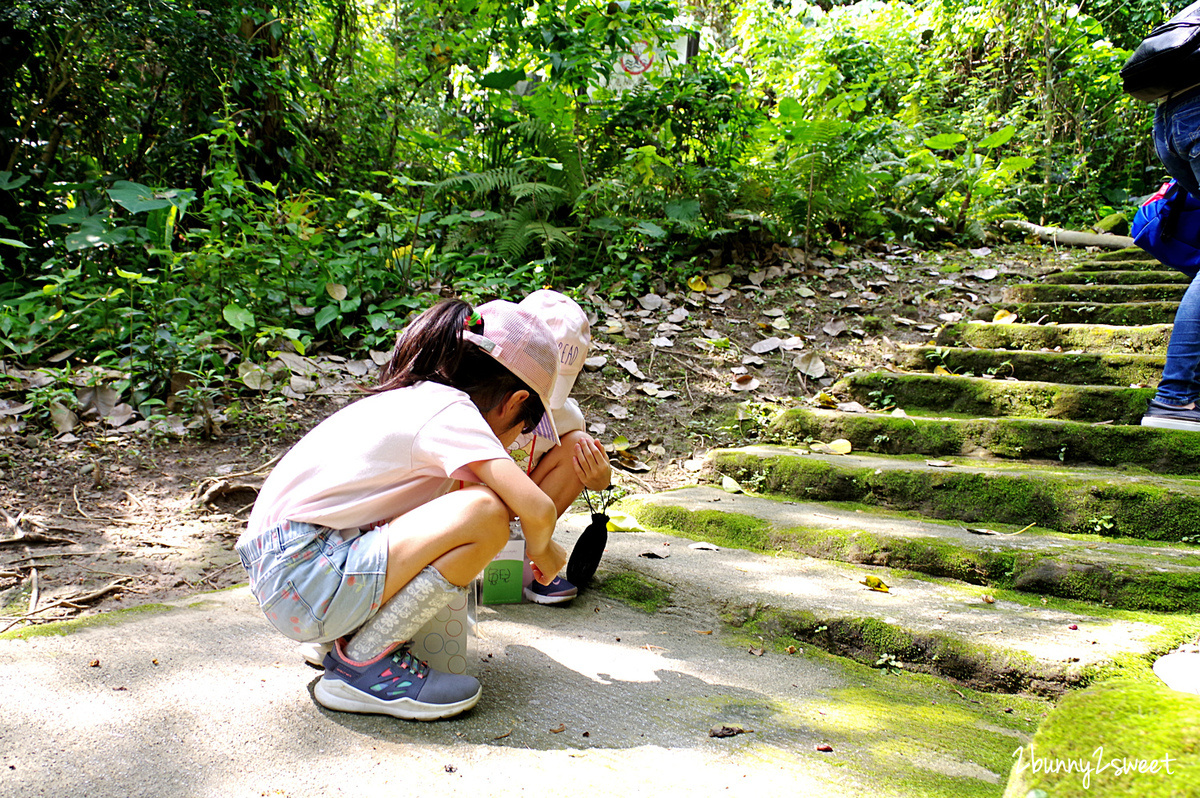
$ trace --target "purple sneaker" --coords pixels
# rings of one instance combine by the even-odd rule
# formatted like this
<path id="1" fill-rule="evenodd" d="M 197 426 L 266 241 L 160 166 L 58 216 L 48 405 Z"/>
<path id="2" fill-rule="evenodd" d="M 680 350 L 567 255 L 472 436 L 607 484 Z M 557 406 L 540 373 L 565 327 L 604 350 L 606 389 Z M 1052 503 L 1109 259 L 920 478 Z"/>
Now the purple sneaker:
<path id="1" fill-rule="evenodd" d="M 354 662 L 346 658 L 342 641 L 338 642 L 324 660 L 325 673 L 315 686 L 314 695 L 319 704 L 329 709 L 347 712 L 390 715 L 402 719 L 428 721 L 451 717 L 471 708 L 478 702 L 482 691 L 479 681 L 471 676 L 451 674 L 432 669 L 409 651 L 407 644 L 399 644 L 369 662 Z"/>
<path id="2" fill-rule="evenodd" d="M 532 583 L 524 588 L 523 593 L 526 599 L 536 603 L 549 605 L 569 602 L 577 596 L 578 591 L 576 586 L 560 577 L 556 577 L 547 585 L 543 585 L 535 579 Z"/>

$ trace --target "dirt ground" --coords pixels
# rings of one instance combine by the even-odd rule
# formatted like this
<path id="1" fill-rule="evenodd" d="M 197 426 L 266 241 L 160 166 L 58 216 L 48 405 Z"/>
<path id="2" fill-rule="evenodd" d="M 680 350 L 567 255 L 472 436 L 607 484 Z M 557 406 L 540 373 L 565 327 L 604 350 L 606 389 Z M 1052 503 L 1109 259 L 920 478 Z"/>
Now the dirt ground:
<path id="1" fill-rule="evenodd" d="M 610 299 L 589 290 L 583 293 L 594 316 L 592 361 L 574 388 L 593 434 L 613 449 L 615 483 L 630 492 L 651 491 L 694 481 L 695 458 L 713 447 L 746 443 L 754 423 L 738 417 L 743 402 L 802 403 L 834 387 L 836 379 L 854 370 L 887 368 L 896 346 L 930 340 L 941 325 L 968 317 L 979 306 L 999 300 L 1003 286 L 1065 266 L 1083 253 L 1057 253 L 1041 247 L 1007 245 L 971 250 L 918 251 L 899 246 L 841 249 L 832 256 L 807 258 L 802 251 L 778 247 L 744 267 L 716 269 L 688 287 L 659 284 L 640 296 Z M 235 419 L 219 401 L 213 411 L 224 423 L 192 425 L 211 433 L 182 432 L 194 419 L 173 419 L 173 432 L 139 430 L 92 420 L 58 436 L 32 426 L 0 434 L 0 505 L 8 524 L 0 533 L 0 630 L 178 597 L 240 583 L 246 578 L 232 549 L 270 465 L 303 433 L 353 397 L 345 379 L 324 395 L 294 378 L 268 402 L 248 391 L 224 399 L 242 410 Z M 0 368 L 33 370 L 39 363 L 0 363 Z"/>

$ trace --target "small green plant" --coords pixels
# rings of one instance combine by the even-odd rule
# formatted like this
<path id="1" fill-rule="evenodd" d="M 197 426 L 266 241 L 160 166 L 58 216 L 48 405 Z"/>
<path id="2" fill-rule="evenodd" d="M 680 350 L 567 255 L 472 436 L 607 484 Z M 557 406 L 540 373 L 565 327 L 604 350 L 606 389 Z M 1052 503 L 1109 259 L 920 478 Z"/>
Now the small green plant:
<path id="1" fill-rule="evenodd" d="M 881 389 L 868 392 L 868 407 L 875 410 L 885 411 L 891 409 L 895 406 L 895 397 Z"/>
<path id="2" fill-rule="evenodd" d="M 890 441 L 890 437 L 885 434 L 878 434 L 873 439 L 873 445 L 877 447 L 881 447 L 885 445 Z"/>
<path id="3" fill-rule="evenodd" d="M 1011 361 L 1012 360 L 1007 360 L 995 366 L 988 368 L 985 373 L 990 376 L 996 377 L 1002 375 L 1006 369 L 1009 374 L 1015 371 Z"/>
<path id="4" fill-rule="evenodd" d="M 946 352 L 943 348 L 939 347 L 934 350 L 925 353 L 925 358 L 928 363 L 939 365 L 944 365 Z"/>
<path id="5" fill-rule="evenodd" d="M 883 670 L 885 673 L 892 674 L 900 673 L 903 668 L 903 664 L 893 655 L 889 653 L 883 652 L 873 665 L 875 668 Z"/>
<path id="6" fill-rule="evenodd" d="M 1096 534 L 1104 534 L 1114 530 L 1116 526 L 1112 515 L 1105 515 L 1089 519 L 1087 523 L 1090 530 Z"/>

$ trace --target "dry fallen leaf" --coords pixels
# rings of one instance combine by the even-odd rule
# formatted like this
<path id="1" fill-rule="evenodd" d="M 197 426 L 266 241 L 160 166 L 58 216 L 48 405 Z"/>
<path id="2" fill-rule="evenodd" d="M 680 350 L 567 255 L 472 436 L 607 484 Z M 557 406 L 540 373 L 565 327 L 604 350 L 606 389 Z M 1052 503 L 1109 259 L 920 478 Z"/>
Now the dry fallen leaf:
<path id="1" fill-rule="evenodd" d="M 814 379 L 818 379 L 824 376 L 826 372 L 826 367 L 824 363 L 815 352 L 805 352 L 796 356 L 791 365 L 804 375 Z"/>
<path id="2" fill-rule="evenodd" d="M 1017 322 L 1017 315 L 1011 311 L 1007 310 L 1000 310 L 995 315 L 991 323 L 1000 324 L 1011 324 Z"/>
<path id="3" fill-rule="evenodd" d="M 756 342 L 750 346 L 750 350 L 756 354 L 765 354 L 780 348 L 781 340 L 777 337 L 770 337 Z"/>
<path id="4" fill-rule="evenodd" d="M 650 293 L 638 299 L 638 303 L 643 309 L 652 311 L 661 308 L 665 302 L 662 297 L 654 293 Z"/>
<path id="5" fill-rule="evenodd" d="M 747 374 L 742 374 L 736 376 L 730 386 L 731 390 L 738 392 L 744 392 L 756 390 L 761 384 L 759 380 L 751 375 Z"/>
<path id="6" fill-rule="evenodd" d="M 991 594 L 985 594 L 981 597 L 983 602 L 989 604 L 994 604 L 996 600 Z"/>
<path id="7" fill-rule="evenodd" d="M 838 318 L 837 320 L 833 320 L 825 324 L 822 329 L 828 336 L 836 337 L 842 334 L 846 329 L 846 323 Z"/>
<path id="8" fill-rule="evenodd" d="M 889 588 L 882 580 L 875 576 L 868 575 L 859 583 L 865 585 L 872 590 L 880 592 L 890 592 Z"/>
<path id="9" fill-rule="evenodd" d="M 720 738 L 732 737 L 744 733 L 753 733 L 753 731 L 737 726 L 719 724 L 713 726 L 709 732 L 709 737 Z"/>
<path id="10" fill-rule="evenodd" d="M 848 440 L 844 439 L 837 439 L 828 444 L 817 442 L 811 443 L 809 446 L 810 451 L 817 453 L 843 455 L 849 454 L 852 450 L 852 446 Z"/>
<path id="11" fill-rule="evenodd" d="M 549 729 L 550 732 L 556 734 L 563 732 L 567 728 L 565 724 L 560 724 L 560 725 Z"/>
<path id="12" fill-rule="evenodd" d="M 933 467 L 942 468 L 948 468 L 953 467 L 954 464 L 950 462 L 942 460 L 926 460 L 926 465 Z"/>
<path id="13" fill-rule="evenodd" d="M 755 656 L 760 657 L 765 654 L 765 650 L 760 647 L 753 647 L 748 649 L 748 653 Z"/>
<path id="14" fill-rule="evenodd" d="M 827 744 L 820 744 L 816 746 L 816 750 L 822 752 L 832 752 L 833 748 Z"/>
<path id="15" fill-rule="evenodd" d="M 730 493 L 738 494 L 740 493 L 744 493 L 744 490 L 737 481 L 728 476 L 723 476 L 721 483 L 722 489 Z"/>
<path id="16" fill-rule="evenodd" d="M 714 631 L 710 630 L 694 630 L 697 634 L 704 635 L 712 635 Z"/>

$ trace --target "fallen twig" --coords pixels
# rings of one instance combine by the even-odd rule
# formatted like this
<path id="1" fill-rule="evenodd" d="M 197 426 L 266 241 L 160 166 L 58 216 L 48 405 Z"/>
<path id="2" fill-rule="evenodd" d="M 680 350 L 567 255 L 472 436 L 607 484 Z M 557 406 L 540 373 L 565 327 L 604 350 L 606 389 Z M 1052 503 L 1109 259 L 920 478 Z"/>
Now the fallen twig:
<path id="1" fill-rule="evenodd" d="M 51 609 L 66 606 L 77 609 L 110 593 L 123 587 L 123 583 L 130 579 L 126 577 L 114 581 L 104 587 L 88 593 L 65 598 L 43 606 L 34 611 L 18 617 L 7 626 L 0 630 L 1 634 L 34 615 L 43 613 Z"/>
<path id="2" fill-rule="evenodd" d="M 21 532 L 14 537 L 0 540 L 0 547 L 12 545 L 38 544 L 57 545 L 74 545 L 77 541 L 70 539 L 51 536 L 35 532 Z"/>
<path id="3" fill-rule="evenodd" d="M 39 571 L 35 568 L 31 568 L 31 591 L 28 606 L 27 614 L 33 614 L 36 610 L 40 595 L 39 584 Z"/>
<path id="4" fill-rule="evenodd" d="M 223 479 L 229 480 L 245 476 L 255 475 L 273 465 L 282 458 L 282 454 L 280 454 L 263 464 L 252 470 L 227 475 L 223 475 Z"/>

